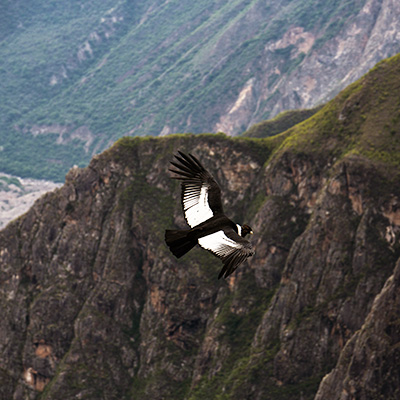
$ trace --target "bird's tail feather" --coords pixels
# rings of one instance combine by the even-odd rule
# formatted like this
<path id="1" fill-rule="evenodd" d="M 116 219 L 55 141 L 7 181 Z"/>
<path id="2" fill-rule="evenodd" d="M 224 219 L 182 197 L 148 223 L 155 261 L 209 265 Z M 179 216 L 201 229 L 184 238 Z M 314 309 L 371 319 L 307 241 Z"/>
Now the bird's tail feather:
<path id="1" fill-rule="evenodd" d="M 189 234 L 190 230 L 165 230 L 165 240 L 172 253 L 178 258 L 182 257 L 185 254 L 190 250 L 197 244 L 197 240 L 193 240 L 193 238 L 189 238 Z"/>

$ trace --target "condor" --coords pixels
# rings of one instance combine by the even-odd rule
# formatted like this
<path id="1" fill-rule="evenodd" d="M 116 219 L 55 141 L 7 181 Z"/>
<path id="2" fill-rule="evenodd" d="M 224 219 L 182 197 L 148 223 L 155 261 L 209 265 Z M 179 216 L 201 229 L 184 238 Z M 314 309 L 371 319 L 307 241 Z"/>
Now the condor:
<path id="1" fill-rule="evenodd" d="M 220 187 L 208 171 L 202 165 L 198 159 L 190 154 L 186 155 L 178 150 L 179 155 L 175 155 L 176 160 L 170 163 L 176 168 L 169 170 L 175 174 L 172 178 L 182 181 L 181 186 L 182 190 L 181 199 L 185 220 L 192 229 L 180 230 L 165 230 L 165 241 L 171 251 L 178 259 L 198 244 L 222 260 L 223 266 L 218 278 L 227 277 L 234 272 L 241 263 L 254 254 L 252 246 L 245 236 L 253 233 L 251 228 L 247 225 L 239 225 L 230 220 L 223 212 Z"/>

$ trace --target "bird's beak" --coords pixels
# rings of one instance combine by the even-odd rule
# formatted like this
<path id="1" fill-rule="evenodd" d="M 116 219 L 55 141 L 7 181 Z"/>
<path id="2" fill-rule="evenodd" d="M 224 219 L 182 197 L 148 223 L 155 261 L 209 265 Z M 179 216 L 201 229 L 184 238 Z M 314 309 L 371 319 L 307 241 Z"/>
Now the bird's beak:
<path id="1" fill-rule="evenodd" d="M 253 233 L 253 231 L 250 231 L 251 236 Z"/>

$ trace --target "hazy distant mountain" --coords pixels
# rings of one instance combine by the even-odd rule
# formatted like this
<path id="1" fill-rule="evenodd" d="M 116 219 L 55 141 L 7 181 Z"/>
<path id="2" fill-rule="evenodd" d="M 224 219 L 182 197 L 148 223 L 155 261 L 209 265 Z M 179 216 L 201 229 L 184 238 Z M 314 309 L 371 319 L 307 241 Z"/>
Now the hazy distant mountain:
<path id="1" fill-rule="evenodd" d="M 94 153 L 101 151 L 122 135 L 162 135 L 178 132 L 225 132 L 233 135 L 242 132 L 253 124 L 274 116 L 282 110 L 309 107 L 325 101 L 365 72 L 381 59 L 400 51 L 400 3 L 389 0 L 337 0 L 333 1 L 285 0 L 238 0 L 229 2 L 214 0 L 146 0 L 73 0 L 69 1 L 18 0 L 0 4 L 0 151 L 0 171 L 22 175 L 62 180 L 66 170 L 74 164 L 85 165 Z"/>

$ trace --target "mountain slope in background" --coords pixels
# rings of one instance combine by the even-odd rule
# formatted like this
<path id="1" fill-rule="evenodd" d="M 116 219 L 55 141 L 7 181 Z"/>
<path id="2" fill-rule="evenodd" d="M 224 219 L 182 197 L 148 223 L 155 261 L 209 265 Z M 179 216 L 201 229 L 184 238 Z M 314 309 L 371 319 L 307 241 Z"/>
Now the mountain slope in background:
<path id="1" fill-rule="evenodd" d="M 92 161 L 87 169 L 71 169 L 63 187 L 42 197 L 27 214 L 7 226 L 0 234 L 0 397 L 4 398 L 49 400 L 62 398 L 111 399 L 277 399 L 281 400 L 316 399 L 398 399 L 400 383 L 398 371 L 400 331 L 398 298 L 400 243 L 400 117 L 400 56 L 384 61 L 308 119 L 277 136 L 265 139 L 229 138 L 224 135 L 174 135 L 164 138 L 124 138 Z M 194 249 L 191 255 L 176 261 L 164 243 L 164 228 L 185 227 L 180 204 L 180 185 L 169 177 L 168 164 L 176 149 L 195 153 L 223 187 L 225 212 L 238 222 L 248 221 L 253 228 L 256 254 L 226 281 L 216 280 L 221 263 L 201 249 Z"/>
<path id="2" fill-rule="evenodd" d="M 283 110 L 308 107 L 324 102 L 364 73 L 381 59 L 400 51 L 400 4 L 392 0 L 279 1 L 241 0 L 226 2 L 207 0 L 198 1 L 158 0 L 137 1 L 133 0 L 81 1 L 60 2 L 39 0 L 19 0 L 1 5 L 0 52 L 0 95 L 3 111 L 0 117 L 0 170 L 17 175 L 45 178 L 62 181 L 67 170 L 73 165 L 85 166 L 92 155 L 106 148 L 122 135 L 162 135 L 179 132 L 225 132 L 232 135 L 242 132 L 255 123 L 274 116 Z"/>

